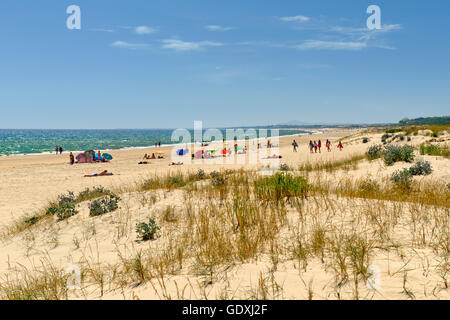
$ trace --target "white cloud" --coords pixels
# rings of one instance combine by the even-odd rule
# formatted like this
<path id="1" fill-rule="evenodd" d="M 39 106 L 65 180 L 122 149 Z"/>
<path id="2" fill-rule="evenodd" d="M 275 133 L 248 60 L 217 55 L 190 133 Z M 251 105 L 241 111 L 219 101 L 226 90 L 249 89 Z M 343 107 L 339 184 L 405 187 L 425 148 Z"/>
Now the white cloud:
<path id="1" fill-rule="evenodd" d="M 392 24 L 388 25 L 382 25 L 381 29 L 376 29 L 370 30 L 367 28 L 358 28 L 346 27 L 336 26 L 331 28 L 329 31 L 339 33 L 350 38 L 360 40 L 370 40 L 376 37 L 377 35 L 394 31 L 402 29 L 402 25 L 398 24 Z"/>
<path id="2" fill-rule="evenodd" d="M 113 29 L 99 28 L 94 28 L 92 29 L 90 30 L 92 31 L 99 32 L 103 32 L 112 33 L 115 31 Z"/>
<path id="3" fill-rule="evenodd" d="M 280 20 L 286 22 L 307 22 L 311 19 L 310 18 L 305 16 L 299 15 L 295 16 L 287 17 L 281 17 Z"/>
<path id="4" fill-rule="evenodd" d="M 389 25 L 382 25 L 380 30 L 377 30 L 383 32 L 387 32 L 395 30 L 399 30 L 402 29 L 402 25 L 398 24 L 393 24 Z"/>
<path id="5" fill-rule="evenodd" d="M 363 49 L 367 47 L 367 43 L 365 42 L 338 41 L 330 41 L 312 40 L 308 40 L 299 45 L 295 46 L 296 49 L 303 50 L 349 50 L 354 51 Z"/>
<path id="6" fill-rule="evenodd" d="M 136 50 L 134 49 L 144 48 L 148 46 L 147 44 L 137 43 L 131 43 L 123 41 L 116 41 L 111 44 L 112 47 L 129 49 Z"/>
<path id="7" fill-rule="evenodd" d="M 232 27 L 225 27 L 218 25 L 209 25 L 205 27 L 207 30 L 212 31 L 229 31 L 235 29 Z"/>
<path id="8" fill-rule="evenodd" d="M 188 42 L 180 40 L 172 39 L 167 39 L 162 41 L 163 42 L 163 46 L 162 47 L 166 49 L 172 49 L 176 51 L 192 51 L 199 50 L 205 47 L 212 47 L 223 46 L 223 44 L 218 42 L 205 41 L 197 42 Z"/>
<path id="9" fill-rule="evenodd" d="M 145 26 L 139 26 L 134 29 L 135 34 L 142 35 L 152 34 L 158 32 L 158 29 L 156 28 Z"/>

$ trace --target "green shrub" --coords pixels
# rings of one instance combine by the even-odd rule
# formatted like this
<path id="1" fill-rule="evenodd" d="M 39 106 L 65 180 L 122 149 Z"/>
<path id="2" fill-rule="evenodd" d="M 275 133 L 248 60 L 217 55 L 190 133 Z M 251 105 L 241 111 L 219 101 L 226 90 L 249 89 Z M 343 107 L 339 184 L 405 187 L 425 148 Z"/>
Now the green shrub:
<path id="1" fill-rule="evenodd" d="M 66 201 L 66 202 L 61 203 L 58 208 L 56 214 L 58 218 L 59 221 L 61 221 L 69 218 L 77 214 L 79 212 L 76 210 L 76 206 L 75 202 L 70 202 Z"/>
<path id="2" fill-rule="evenodd" d="M 140 239 L 144 241 L 151 240 L 155 239 L 156 234 L 160 229 L 160 227 L 158 226 L 153 218 L 149 218 L 149 219 L 148 223 L 142 222 L 137 224 L 136 227 L 136 231 Z"/>
<path id="3" fill-rule="evenodd" d="M 221 174 L 215 171 L 213 171 L 210 176 L 211 176 L 211 182 L 213 186 L 218 187 L 226 184 L 226 178 Z"/>
<path id="4" fill-rule="evenodd" d="M 388 134 L 392 134 L 404 131 L 401 129 L 390 129 L 385 131 L 387 135 Z"/>
<path id="5" fill-rule="evenodd" d="M 110 194 L 100 199 L 95 200 L 89 204 L 89 215 L 93 217 L 94 216 L 98 216 L 114 211 L 118 208 L 118 203 L 120 199 L 121 198 L 114 194 Z"/>
<path id="6" fill-rule="evenodd" d="M 394 172 L 391 177 L 391 181 L 393 181 L 398 187 L 406 189 L 410 189 L 412 182 L 412 176 L 408 169 L 402 169 L 404 170 Z"/>
<path id="7" fill-rule="evenodd" d="M 66 219 L 77 214 L 78 212 L 76 209 L 76 198 L 73 192 L 68 192 L 68 195 L 59 195 L 57 203 L 52 203 L 50 208 L 46 212 L 47 215 L 57 215 L 59 222 Z"/>
<path id="8" fill-rule="evenodd" d="M 393 136 L 389 134 L 384 134 L 381 138 L 381 142 L 385 144 L 386 142 L 387 144 L 387 139 Z"/>
<path id="9" fill-rule="evenodd" d="M 280 166 L 280 170 L 283 171 L 289 171 L 290 169 L 289 165 L 285 164 L 281 164 Z"/>
<path id="10" fill-rule="evenodd" d="M 178 175 L 177 176 L 173 176 L 169 177 L 168 181 L 170 186 L 178 187 L 182 187 L 186 185 L 186 183 L 183 179 L 182 176 Z"/>
<path id="11" fill-rule="evenodd" d="M 307 193 L 309 189 L 309 185 L 306 179 L 302 177 L 296 177 L 291 174 L 287 173 L 276 173 L 275 175 L 268 177 L 257 179 L 255 182 L 255 191 L 258 198 L 262 200 L 277 201 L 282 200 L 286 198 L 297 197 L 301 196 L 306 197 Z"/>
<path id="12" fill-rule="evenodd" d="M 109 190 L 101 186 L 100 186 L 95 187 L 91 188 L 93 189 L 87 188 L 79 193 L 76 200 L 78 203 L 108 195 L 112 194 L 113 193 Z"/>
<path id="13" fill-rule="evenodd" d="M 196 177 L 198 180 L 202 180 L 206 178 L 206 175 L 203 169 L 199 169 L 196 175 Z"/>
<path id="14" fill-rule="evenodd" d="M 422 145 L 424 144 L 420 145 L 420 154 L 423 155 L 442 156 L 444 156 L 446 152 L 445 151 L 446 149 L 436 145 Z M 448 150 L 447 148 L 447 152 L 448 154 Z"/>
<path id="15" fill-rule="evenodd" d="M 414 176 L 416 176 L 425 175 L 423 176 L 430 175 L 432 172 L 432 168 L 430 162 L 426 161 L 420 161 L 416 163 L 409 169 L 410 174 Z"/>
<path id="16" fill-rule="evenodd" d="M 39 218 L 35 216 L 34 216 L 30 218 L 26 220 L 25 219 L 25 223 L 32 225 L 38 222 L 39 220 Z"/>
<path id="17" fill-rule="evenodd" d="M 411 163 L 414 159 L 414 151 L 412 147 L 407 145 L 403 146 L 386 146 L 384 150 L 383 151 L 383 156 L 385 164 L 389 166 L 401 161 Z"/>
<path id="18" fill-rule="evenodd" d="M 381 157 L 381 153 L 382 147 L 381 145 L 375 145 L 370 147 L 366 154 L 369 159 L 369 160 L 373 160 L 377 159 Z"/>

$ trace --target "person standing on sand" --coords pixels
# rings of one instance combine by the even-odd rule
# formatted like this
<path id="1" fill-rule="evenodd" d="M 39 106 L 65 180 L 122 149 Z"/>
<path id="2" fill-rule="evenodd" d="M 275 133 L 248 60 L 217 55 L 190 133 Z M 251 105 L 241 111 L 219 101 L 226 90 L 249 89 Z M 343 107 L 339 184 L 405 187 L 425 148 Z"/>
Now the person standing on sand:
<path id="1" fill-rule="evenodd" d="M 57 155 L 59 151 L 59 147 L 57 146 L 56 145 L 55 150 L 55 151 Z"/>
<path id="2" fill-rule="evenodd" d="M 293 148 L 293 152 L 297 152 L 297 149 L 298 145 L 296 141 L 297 140 L 293 140 L 292 144 Z"/>
<path id="3" fill-rule="evenodd" d="M 62 154 L 63 150 L 63 149 L 60 145 L 59 150 L 60 154 Z"/>
<path id="4" fill-rule="evenodd" d="M 339 141 L 338 147 L 340 150 L 341 152 L 343 148 L 343 145 L 341 141 Z"/>
<path id="5" fill-rule="evenodd" d="M 331 152 L 331 143 L 327 138 L 326 145 L 328 152 Z"/>
<path id="6" fill-rule="evenodd" d="M 317 146 L 318 148 L 317 143 L 315 140 L 313 144 L 315 153 L 317 153 Z"/>
<path id="7" fill-rule="evenodd" d="M 73 165 L 75 161 L 74 158 L 74 156 L 72 152 L 71 151 L 69 156 L 70 158 L 70 164 Z"/>
<path id="8" fill-rule="evenodd" d="M 322 144 L 320 139 L 318 142 L 318 148 L 320 154 L 321 152 L 321 150 Z"/>
<path id="9" fill-rule="evenodd" d="M 309 144 L 310 152 L 311 153 L 313 153 L 313 142 L 310 140 Z"/>

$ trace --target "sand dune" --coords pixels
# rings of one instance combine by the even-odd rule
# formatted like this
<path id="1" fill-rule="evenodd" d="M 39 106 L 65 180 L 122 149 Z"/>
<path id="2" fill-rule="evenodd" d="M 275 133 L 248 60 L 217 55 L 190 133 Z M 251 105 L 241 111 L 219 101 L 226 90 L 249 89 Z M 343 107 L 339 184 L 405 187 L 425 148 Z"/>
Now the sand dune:
<path id="1" fill-rule="evenodd" d="M 86 188 L 100 185 L 121 194 L 120 206 L 116 211 L 97 217 L 89 217 L 88 201 L 78 205 L 79 214 L 59 223 L 51 217 L 24 231 L 1 238 L 0 271 L 4 293 L 8 292 L 5 275 L 21 278 L 24 274 L 23 265 L 30 272 L 43 267 L 49 270 L 51 265 L 63 274 L 68 266 L 79 266 L 83 273 L 82 290 L 65 290 L 60 282 L 60 296 L 72 299 L 265 299 L 450 299 L 449 291 L 444 287 L 449 274 L 448 245 L 448 206 L 400 202 L 321 193 L 300 202 L 296 202 L 281 210 L 257 207 L 250 209 L 278 217 L 274 223 L 264 219 L 259 222 L 280 230 L 268 240 L 261 234 L 261 248 L 247 258 L 235 258 L 241 249 L 233 246 L 239 244 L 238 233 L 223 233 L 234 218 L 219 217 L 220 212 L 233 212 L 226 199 L 218 199 L 206 180 L 181 188 L 142 191 L 138 187 L 146 178 L 181 173 L 195 173 L 201 168 L 208 172 L 242 168 L 249 171 L 246 179 L 252 179 L 265 164 L 211 164 L 211 160 L 204 160 L 202 164 L 185 164 L 181 166 L 168 166 L 172 159 L 152 160 L 146 165 L 138 165 L 144 153 L 152 153 L 157 149 L 149 149 L 109 151 L 115 157 L 111 163 L 69 165 L 67 154 L 0 158 L 0 214 L 3 227 L 8 227 L 23 216 L 38 213 L 59 195 L 68 191 L 80 192 Z M 348 164 L 332 170 L 310 170 L 307 174 L 309 182 L 336 185 L 343 181 L 374 180 L 381 183 L 395 171 L 412 165 L 400 162 L 388 167 L 380 160 L 370 161 L 363 159 L 349 161 L 364 154 L 370 145 L 380 144 L 381 134 L 352 130 L 327 129 L 323 134 L 280 138 L 280 148 L 269 151 L 283 156 L 279 161 L 295 170 L 307 164 L 315 165 L 349 160 Z M 380 281 L 376 290 L 371 290 L 366 279 L 355 273 L 350 255 L 345 262 L 346 271 L 339 270 L 339 258 L 331 248 L 339 243 L 338 238 L 354 234 L 346 240 L 368 246 L 369 254 L 361 261 L 379 269 Z M 201 212 L 209 212 L 207 240 L 218 245 L 230 241 L 230 259 L 205 269 L 208 264 L 191 244 L 202 228 Z M 415 178 L 418 183 L 434 183 L 442 186 L 450 180 L 450 164 L 448 158 L 416 155 L 416 159 L 429 160 L 434 170 L 430 176 Z M 156 241 L 137 241 L 135 225 L 150 216 L 155 217 L 161 228 Z M 333 141 L 333 152 L 309 153 L 308 140 L 328 139 Z M 114 176 L 89 178 L 83 176 L 104 171 L 114 172 Z M 418 145 L 430 138 L 425 136 L 413 136 L 409 144 Z M 303 239 L 307 248 L 304 258 L 297 245 Z M 345 150 L 337 151 L 335 143 L 342 138 Z M 293 152 L 291 143 L 295 138 L 299 145 L 298 153 Z M 318 238 L 322 231 L 326 235 L 322 249 Z M 369 137 L 369 143 L 362 143 L 362 137 Z M 169 155 L 171 148 L 160 148 Z M 441 139 L 448 141 L 448 134 Z"/>

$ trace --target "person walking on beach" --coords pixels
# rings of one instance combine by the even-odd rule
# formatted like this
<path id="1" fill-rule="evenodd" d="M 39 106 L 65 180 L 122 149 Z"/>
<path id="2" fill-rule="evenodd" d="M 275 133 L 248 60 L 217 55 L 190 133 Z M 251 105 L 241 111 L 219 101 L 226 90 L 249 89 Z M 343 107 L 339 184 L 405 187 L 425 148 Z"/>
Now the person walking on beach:
<path id="1" fill-rule="evenodd" d="M 70 158 L 70 164 L 73 165 L 74 165 L 75 159 L 74 161 L 74 156 L 72 152 L 71 151 L 69 156 Z"/>
<path id="2" fill-rule="evenodd" d="M 315 140 L 313 144 L 315 153 L 317 153 L 317 150 L 318 146 L 316 141 Z"/>
<path id="3" fill-rule="evenodd" d="M 60 145 L 59 150 L 60 154 L 62 154 L 63 150 L 63 149 Z"/>
<path id="4" fill-rule="evenodd" d="M 331 143 L 327 138 L 326 145 L 328 152 L 331 152 Z"/>
<path id="5" fill-rule="evenodd" d="M 340 150 L 341 152 L 343 148 L 343 145 L 341 141 L 339 141 L 338 147 Z"/>
<path id="6" fill-rule="evenodd" d="M 310 152 L 311 153 L 313 153 L 313 148 L 314 146 L 312 141 L 310 140 L 309 144 Z"/>
<path id="7" fill-rule="evenodd" d="M 59 150 L 59 148 L 57 145 L 55 149 L 56 154 L 58 154 Z"/>
<path id="8" fill-rule="evenodd" d="M 292 144 L 293 148 L 293 152 L 297 152 L 297 149 L 298 145 L 296 141 L 297 140 L 293 140 Z"/>
<path id="9" fill-rule="evenodd" d="M 318 142 L 318 148 L 320 154 L 321 152 L 321 150 L 322 144 L 320 139 Z"/>

